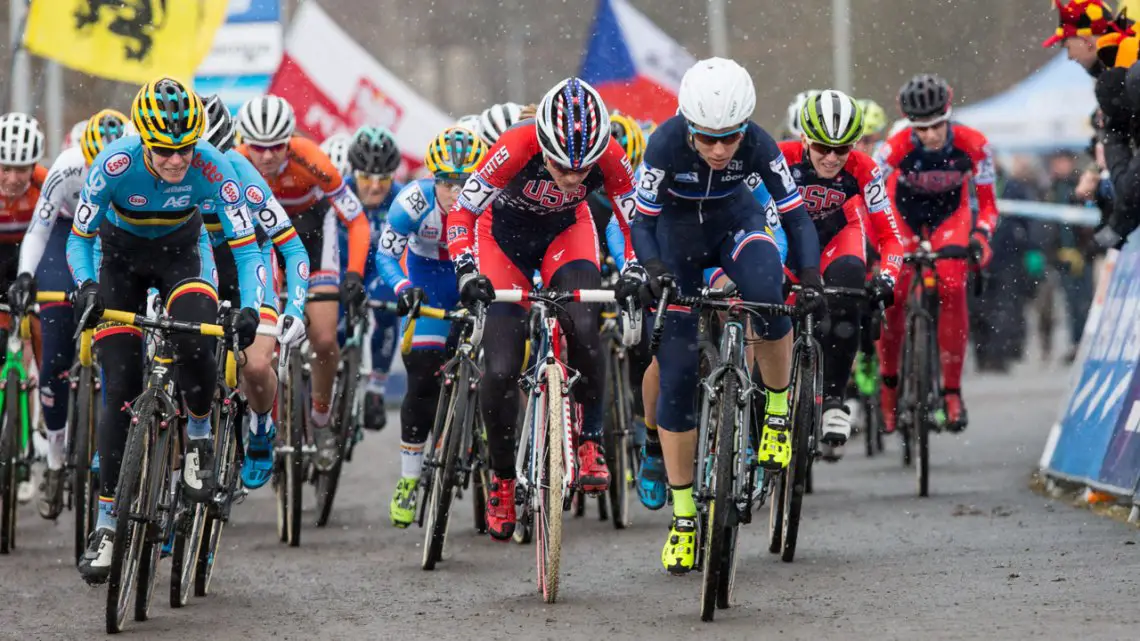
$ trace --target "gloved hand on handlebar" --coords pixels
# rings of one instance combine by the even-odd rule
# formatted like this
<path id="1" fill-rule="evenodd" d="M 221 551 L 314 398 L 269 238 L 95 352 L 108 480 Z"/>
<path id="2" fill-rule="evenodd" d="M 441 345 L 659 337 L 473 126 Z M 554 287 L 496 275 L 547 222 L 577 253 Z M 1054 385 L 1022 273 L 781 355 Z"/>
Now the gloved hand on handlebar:
<path id="1" fill-rule="evenodd" d="M 876 274 L 866 286 L 870 302 L 872 307 L 876 307 L 881 303 L 884 308 L 890 308 L 894 303 L 894 290 L 895 282 L 890 278 L 882 274 Z"/>
<path id="2" fill-rule="evenodd" d="M 16 308 L 25 308 L 35 301 L 36 289 L 35 277 L 31 274 L 26 272 L 18 275 L 9 288 L 8 297 L 8 302 L 11 307 Z"/>
<path id="3" fill-rule="evenodd" d="M 619 301 L 623 302 L 629 298 L 639 298 L 639 293 L 641 288 L 648 280 L 649 276 L 647 271 L 637 261 L 630 261 L 622 271 L 615 287 L 615 296 Z"/>
<path id="4" fill-rule="evenodd" d="M 460 294 L 460 300 L 464 307 L 471 308 L 475 303 L 490 304 L 494 299 L 494 289 L 493 285 L 488 277 L 479 273 L 473 258 L 468 255 L 463 255 L 456 262 L 456 271 Z"/>
<path id="5" fill-rule="evenodd" d="M 979 268 L 983 268 L 987 267 L 992 257 L 992 251 L 987 234 L 981 230 L 975 229 L 971 234 L 969 242 L 969 247 L 971 254 L 974 258 L 976 264 Z"/>
<path id="6" fill-rule="evenodd" d="M 401 290 L 397 296 L 397 314 L 401 316 L 406 316 L 418 304 L 423 304 L 426 300 L 426 294 L 422 288 L 413 286 L 409 286 Z"/>
<path id="7" fill-rule="evenodd" d="M 86 280 L 80 286 L 75 296 L 75 311 L 77 324 L 83 317 L 84 313 L 90 310 L 84 329 L 93 329 L 99 322 L 105 309 L 98 283 L 92 280 Z"/>
<path id="8" fill-rule="evenodd" d="M 798 275 L 801 287 L 796 296 L 796 302 L 797 314 L 802 315 L 812 314 L 820 318 L 826 314 L 827 306 L 825 297 L 823 293 L 823 283 L 818 268 L 804 268 Z"/>
<path id="9" fill-rule="evenodd" d="M 243 351 L 253 343 L 257 335 L 257 329 L 260 323 L 260 314 L 257 309 L 244 307 L 234 312 L 231 318 L 231 327 L 232 327 L 236 346 L 238 351 Z"/>
<path id="10" fill-rule="evenodd" d="M 305 324 L 303 319 L 286 313 L 281 315 L 278 319 L 276 329 L 279 343 L 283 346 L 288 346 L 298 344 L 305 338 L 306 332 Z"/>
<path id="11" fill-rule="evenodd" d="M 666 286 L 675 290 L 676 285 L 675 278 L 660 259 L 651 259 L 644 264 L 644 268 L 647 274 L 647 280 L 639 287 L 639 295 L 644 306 L 657 305 Z"/>

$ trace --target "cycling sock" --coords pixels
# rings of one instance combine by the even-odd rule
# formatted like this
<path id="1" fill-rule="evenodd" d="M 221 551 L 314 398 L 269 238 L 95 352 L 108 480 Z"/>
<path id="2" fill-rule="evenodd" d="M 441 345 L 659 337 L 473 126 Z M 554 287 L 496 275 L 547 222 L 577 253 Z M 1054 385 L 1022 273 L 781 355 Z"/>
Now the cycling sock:
<path id="1" fill-rule="evenodd" d="M 788 387 L 778 389 L 766 387 L 766 412 L 771 415 L 788 415 Z"/>
<path id="2" fill-rule="evenodd" d="M 679 486 L 671 485 L 673 500 L 673 515 L 676 517 L 694 517 L 697 513 L 695 504 L 693 498 L 693 487 L 691 483 Z"/>
<path id="3" fill-rule="evenodd" d="M 660 457 L 662 454 L 660 441 L 658 431 L 658 427 L 645 420 L 644 422 L 646 429 L 646 438 L 645 443 L 646 453 L 651 456 Z"/>
<path id="4" fill-rule="evenodd" d="M 401 441 L 400 448 L 401 472 L 402 477 L 407 478 L 419 478 L 421 473 L 423 461 L 424 443 L 415 444 Z"/>
<path id="5" fill-rule="evenodd" d="M 100 495 L 99 500 L 96 528 L 116 529 L 116 519 L 113 514 L 114 504 L 114 497 L 107 497 Z"/>
<path id="6" fill-rule="evenodd" d="M 251 409 L 247 410 L 249 426 L 249 433 L 254 436 L 264 436 L 268 434 L 272 419 L 269 412 L 260 414 Z"/>
<path id="7" fill-rule="evenodd" d="M 192 414 L 190 414 L 186 430 L 189 439 L 204 439 L 209 437 L 211 433 L 211 427 L 209 419 L 209 414 L 201 417 L 197 417 Z"/>
<path id="8" fill-rule="evenodd" d="M 601 443 L 603 432 L 603 409 L 601 403 L 585 403 L 583 406 L 581 431 L 581 442 L 592 441 L 596 443 Z"/>
<path id="9" fill-rule="evenodd" d="M 366 389 L 367 393 L 378 394 L 383 395 L 388 377 L 387 373 L 376 371 L 374 371 L 370 374 Z"/>
<path id="10" fill-rule="evenodd" d="M 47 453 L 47 466 L 49 470 L 60 470 L 63 466 L 65 455 L 64 451 L 65 447 L 66 432 L 65 428 L 47 432 L 47 440 L 48 444 Z"/>
<path id="11" fill-rule="evenodd" d="M 323 410 L 319 409 L 318 405 L 314 402 L 310 415 L 312 421 L 315 427 L 323 428 L 328 426 L 330 419 L 331 411 L 329 407 L 325 406 Z"/>

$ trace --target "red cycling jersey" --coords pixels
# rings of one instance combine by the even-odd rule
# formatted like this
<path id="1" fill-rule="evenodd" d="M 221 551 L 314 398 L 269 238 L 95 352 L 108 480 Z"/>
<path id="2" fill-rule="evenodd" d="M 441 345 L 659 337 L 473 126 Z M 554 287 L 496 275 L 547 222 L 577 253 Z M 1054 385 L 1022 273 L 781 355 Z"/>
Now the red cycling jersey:
<path id="1" fill-rule="evenodd" d="M 478 171 L 469 178 L 447 218 L 448 249 L 453 260 L 464 254 L 471 254 L 475 243 L 475 219 L 492 210 L 495 220 L 528 228 L 564 227 L 576 222 L 579 208 L 587 208 L 586 199 L 589 193 L 602 186 L 615 206 L 615 213 L 626 241 L 626 260 L 634 259 L 628 224 L 635 206 L 632 171 L 629 161 L 620 145 L 612 139 L 599 160 L 579 187 L 569 195 L 561 191 L 546 168 L 543 154 L 538 142 L 536 128 L 529 124 L 522 124 L 506 131 L 488 152 Z"/>
<path id="2" fill-rule="evenodd" d="M 40 193 L 48 172 L 46 168 L 38 164 L 34 167 L 29 185 L 26 191 L 19 196 L 10 198 L 0 195 L 0 244 L 8 245 L 20 243 L 24 237 L 25 233 L 33 215 Z"/>

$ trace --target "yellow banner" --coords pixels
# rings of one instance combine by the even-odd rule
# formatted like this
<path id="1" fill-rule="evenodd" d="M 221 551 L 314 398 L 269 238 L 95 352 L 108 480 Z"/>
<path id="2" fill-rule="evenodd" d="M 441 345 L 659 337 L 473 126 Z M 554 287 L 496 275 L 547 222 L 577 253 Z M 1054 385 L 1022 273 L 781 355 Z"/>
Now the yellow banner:
<path id="1" fill-rule="evenodd" d="M 1126 9 L 1127 11 L 1126 15 L 1132 20 L 1136 20 L 1140 19 L 1140 0 L 1125 0 L 1122 2 L 1118 3 L 1118 7 L 1122 9 Z"/>
<path id="2" fill-rule="evenodd" d="M 30 52 L 88 74 L 125 82 L 145 83 L 160 75 L 169 75 L 188 82 L 193 78 L 195 70 L 208 54 L 216 31 L 225 20 L 227 0 L 32 0 L 23 42 Z"/>

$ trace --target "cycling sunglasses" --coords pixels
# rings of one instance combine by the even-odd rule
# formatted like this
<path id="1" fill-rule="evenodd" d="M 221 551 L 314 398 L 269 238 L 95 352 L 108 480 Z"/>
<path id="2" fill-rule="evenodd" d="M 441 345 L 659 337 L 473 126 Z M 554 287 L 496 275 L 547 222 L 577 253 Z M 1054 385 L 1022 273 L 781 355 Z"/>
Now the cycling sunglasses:
<path id="1" fill-rule="evenodd" d="M 249 143 L 250 148 L 261 153 L 282 151 L 286 147 L 288 143 L 280 143 L 273 145 L 268 145 L 268 146 Z"/>
<path id="2" fill-rule="evenodd" d="M 380 174 L 354 170 L 353 174 L 357 183 L 389 183 L 393 181 L 393 176 L 390 174 Z"/>
<path id="3" fill-rule="evenodd" d="M 193 145 L 175 149 L 156 146 L 148 148 L 156 156 L 167 159 L 177 155 L 184 158 L 188 157 L 194 152 L 194 147 Z"/>
<path id="4" fill-rule="evenodd" d="M 843 157 L 849 154 L 854 147 L 854 144 L 841 145 L 837 146 L 829 146 L 814 141 L 810 141 L 809 145 L 813 151 L 824 157 L 828 156 L 829 154 L 833 153 L 838 157 Z"/>
<path id="5" fill-rule="evenodd" d="M 743 138 L 748 124 L 743 124 L 739 128 L 723 133 L 713 133 L 701 130 L 689 124 L 688 129 L 691 136 L 698 142 L 707 146 L 712 146 L 719 143 L 729 146 L 736 144 Z"/>

